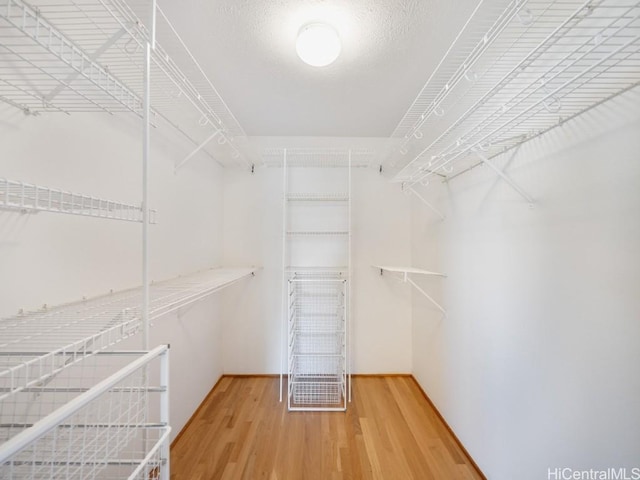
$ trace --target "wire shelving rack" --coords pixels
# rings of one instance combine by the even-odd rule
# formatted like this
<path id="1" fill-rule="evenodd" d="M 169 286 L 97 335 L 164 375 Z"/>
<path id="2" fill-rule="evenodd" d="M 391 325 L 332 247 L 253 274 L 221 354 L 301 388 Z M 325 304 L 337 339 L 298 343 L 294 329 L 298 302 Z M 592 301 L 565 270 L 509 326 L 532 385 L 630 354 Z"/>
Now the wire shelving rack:
<path id="1" fill-rule="evenodd" d="M 286 394 L 288 410 L 345 410 L 350 399 L 349 338 L 349 286 L 351 255 L 351 169 L 354 151 L 337 149 L 305 149 L 275 150 L 270 153 L 281 156 L 272 166 L 283 166 L 283 317 L 282 331 L 283 351 L 280 392 L 282 401 L 285 372 L 287 383 Z M 355 162 L 361 167 L 370 167 L 373 156 L 368 152 L 361 151 L 362 157 Z"/>
<path id="2" fill-rule="evenodd" d="M 419 182 L 425 184 L 434 176 L 447 178 L 503 153 L 556 127 L 602 103 L 640 84 L 640 3 L 636 0 L 514 0 L 499 12 L 499 2 L 482 2 L 467 23 L 395 130 L 393 136 L 401 140 L 399 151 L 390 163 L 396 164 L 395 180 L 411 185 Z"/>
<path id="3" fill-rule="evenodd" d="M 0 406 L 11 401 L 11 397 L 26 389 L 41 386 L 49 382 L 65 370 L 111 348 L 123 340 L 141 331 L 143 294 L 142 288 L 136 288 L 82 301 L 77 303 L 20 314 L 0 321 Z M 254 273 L 256 269 L 246 268 L 221 268 L 201 272 L 153 284 L 150 288 L 149 320 L 152 321 L 204 298 Z"/>
<path id="4" fill-rule="evenodd" d="M 222 164 L 247 167 L 251 165 L 240 149 L 246 135 L 218 92 L 160 8 L 156 6 L 153 23 L 140 20 L 152 17 L 151 2 L 139 0 L 100 0 L 62 1 L 38 0 L 27 3 L 22 0 L 0 0 L 0 33 L 3 39 L 0 49 L 0 100 L 33 115 L 49 112 L 105 112 L 109 113 L 128 112 L 144 118 L 145 74 L 145 49 L 148 42 L 154 43 L 150 55 L 150 95 L 152 122 L 154 126 L 168 125 Z"/>

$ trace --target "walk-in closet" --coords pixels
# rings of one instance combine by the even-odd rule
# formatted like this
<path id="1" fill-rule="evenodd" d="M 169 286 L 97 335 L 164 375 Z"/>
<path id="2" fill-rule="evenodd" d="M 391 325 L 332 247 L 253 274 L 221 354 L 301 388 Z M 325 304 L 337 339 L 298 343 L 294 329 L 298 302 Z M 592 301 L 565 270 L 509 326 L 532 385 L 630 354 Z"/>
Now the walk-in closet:
<path id="1" fill-rule="evenodd" d="M 636 0 L 322 0 L 269 2 L 257 0 L 0 0 L 0 479 L 430 479 L 437 480 L 640 479 L 640 2 Z"/>

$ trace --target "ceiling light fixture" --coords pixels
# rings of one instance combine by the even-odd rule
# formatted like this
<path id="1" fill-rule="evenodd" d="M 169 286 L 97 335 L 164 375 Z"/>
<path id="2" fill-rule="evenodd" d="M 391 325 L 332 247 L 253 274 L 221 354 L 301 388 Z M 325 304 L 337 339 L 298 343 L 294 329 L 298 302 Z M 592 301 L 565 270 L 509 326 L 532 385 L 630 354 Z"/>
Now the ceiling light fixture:
<path id="1" fill-rule="evenodd" d="M 303 26 L 299 31 L 296 43 L 296 51 L 299 57 L 306 63 L 312 66 L 319 67 L 328 65 L 335 61 L 341 52 L 341 43 L 338 34 L 334 28 L 329 25 L 321 23 L 314 23 Z"/>

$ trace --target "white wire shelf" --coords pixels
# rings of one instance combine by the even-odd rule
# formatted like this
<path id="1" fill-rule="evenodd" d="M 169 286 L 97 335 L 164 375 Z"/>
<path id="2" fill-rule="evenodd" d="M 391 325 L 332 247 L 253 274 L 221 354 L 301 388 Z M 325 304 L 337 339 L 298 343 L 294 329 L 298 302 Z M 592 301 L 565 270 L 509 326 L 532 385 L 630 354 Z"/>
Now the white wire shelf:
<path id="1" fill-rule="evenodd" d="M 565 0 L 561 2 L 548 0 L 514 0 L 498 14 L 499 1 L 484 2 L 477 10 L 426 84 L 394 132 L 394 136 L 402 139 L 400 153 L 393 158 L 399 169 L 393 179 L 411 184 L 428 182 L 433 175 L 451 177 L 483 160 L 505 152 L 640 84 L 640 3 L 636 0 L 603 0 L 599 1 Z"/>
<path id="2" fill-rule="evenodd" d="M 336 193 L 289 193 L 287 196 L 287 200 L 293 202 L 347 202 L 349 198 L 348 194 Z"/>
<path id="3" fill-rule="evenodd" d="M 16 316 L 0 320 L 0 402 L 25 389 L 45 384 L 65 369 L 115 345 L 124 339 L 138 333 L 142 328 L 141 308 L 143 293 L 141 287 L 58 307 L 20 314 Z M 152 321 L 197 301 L 254 273 L 257 268 L 217 268 L 152 284 L 150 290 L 149 319 Z"/>
<path id="4" fill-rule="evenodd" d="M 139 0 L 94 0 L 70 1 L 36 0 L 28 4 L 21 0 L 0 0 L 0 33 L 3 39 L 0 49 L 0 100 L 21 109 L 28 114 L 39 114 L 43 112 L 130 112 L 143 117 L 145 45 L 150 37 L 147 26 L 140 19 L 150 16 L 149 2 Z M 174 128 L 198 147 L 217 136 L 217 140 L 203 149 L 218 160 L 232 158 L 231 164 L 248 165 L 235 141 L 247 137 L 215 88 L 159 7 L 156 12 L 156 44 L 151 53 L 151 97 L 152 121 L 156 126 L 163 122 Z"/>
<path id="5" fill-rule="evenodd" d="M 262 151 L 262 165 L 268 167 L 282 167 L 284 163 L 285 154 L 287 167 L 309 167 L 332 168 L 364 168 L 373 166 L 378 164 L 376 152 L 368 149 L 312 148 L 269 148 Z"/>
<path id="6" fill-rule="evenodd" d="M 287 231 L 287 235 L 292 237 L 301 236 L 317 236 L 321 237 L 334 236 L 340 237 L 349 235 L 349 231 Z"/>
<path id="7" fill-rule="evenodd" d="M 322 275 L 333 276 L 336 274 L 341 274 L 345 275 L 348 271 L 348 266 L 319 266 L 289 265 L 284 267 L 287 273 L 298 273 L 300 277 L 300 275 L 311 274 L 317 274 Z"/>
<path id="8" fill-rule="evenodd" d="M 386 271 L 390 272 L 408 274 L 410 273 L 431 276 L 439 276 L 446 277 L 446 275 L 441 273 L 426 270 L 412 267 L 401 267 L 387 266 L 373 265 L 373 267 L 382 271 Z"/>
<path id="9" fill-rule="evenodd" d="M 0 209 L 25 213 L 50 212 L 137 222 L 143 222 L 143 212 L 140 206 L 118 202 L 81 194 L 0 178 Z M 156 224 L 157 210 L 150 209 L 149 214 L 149 223 Z"/>

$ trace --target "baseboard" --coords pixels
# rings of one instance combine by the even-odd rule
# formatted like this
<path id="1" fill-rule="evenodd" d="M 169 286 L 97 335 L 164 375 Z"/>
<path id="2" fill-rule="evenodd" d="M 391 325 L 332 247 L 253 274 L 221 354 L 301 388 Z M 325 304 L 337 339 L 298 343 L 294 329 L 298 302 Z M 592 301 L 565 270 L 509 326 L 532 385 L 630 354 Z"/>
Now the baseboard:
<path id="1" fill-rule="evenodd" d="M 415 377 L 412 375 L 408 375 L 413 381 L 445 427 L 463 453 L 468 459 L 474 468 L 481 477 L 485 480 L 487 480 L 487 478 L 462 443 L 435 405 L 429 397 Z"/>
<path id="2" fill-rule="evenodd" d="M 207 402 L 209 398 L 214 392 L 214 391 L 219 384 L 226 375 L 222 374 L 218 379 L 214 385 L 204 398 L 177 435 L 171 443 L 169 448 L 173 448 L 175 444 L 179 441 L 183 434 L 187 429 L 196 417 Z"/>

